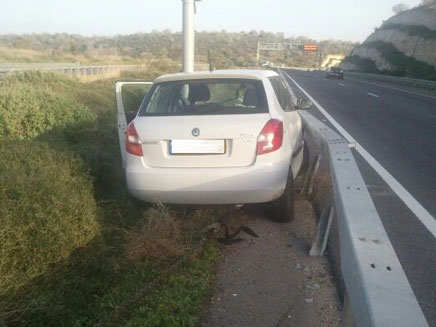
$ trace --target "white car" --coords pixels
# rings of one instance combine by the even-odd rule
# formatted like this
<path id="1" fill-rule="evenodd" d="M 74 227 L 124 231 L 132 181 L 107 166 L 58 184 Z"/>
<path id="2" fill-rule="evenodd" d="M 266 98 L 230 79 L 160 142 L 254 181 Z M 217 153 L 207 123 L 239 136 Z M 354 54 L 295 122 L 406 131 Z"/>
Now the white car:
<path id="1" fill-rule="evenodd" d="M 293 181 L 302 164 L 304 147 L 302 121 L 292 101 L 288 86 L 281 76 L 272 71 L 258 70 L 225 70 L 209 72 L 183 73 L 162 76 L 156 79 L 143 101 L 135 118 L 127 126 L 120 98 L 122 85 L 135 83 L 117 82 L 117 94 L 120 132 L 128 191 L 136 198 L 143 201 L 176 204 L 240 204 L 273 202 L 275 210 L 274 218 L 278 221 L 290 221 L 293 217 Z M 125 145 L 123 127 L 125 127 Z"/>

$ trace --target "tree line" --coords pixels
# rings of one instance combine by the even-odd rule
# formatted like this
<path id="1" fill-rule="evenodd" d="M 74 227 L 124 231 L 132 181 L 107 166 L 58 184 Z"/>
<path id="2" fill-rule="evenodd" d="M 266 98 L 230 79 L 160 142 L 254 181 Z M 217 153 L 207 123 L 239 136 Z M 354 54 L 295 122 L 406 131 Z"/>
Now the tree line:
<path id="1" fill-rule="evenodd" d="M 0 46 L 5 48 L 24 49 L 30 49 L 55 55 L 66 54 L 74 56 L 85 56 L 97 53 L 101 56 L 128 58 L 133 61 L 139 61 L 151 59 L 168 59 L 179 62 L 182 58 L 182 32 L 172 32 L 168 30 L 145 33 L 138 33 L 129 35 L 99 36 L 86 37 L 86 36 L 62 33 L 58 34 L 35 34 L 13 35 L 0 35 Z M 225 68 L 233 66 L 248 67 L 257 64 L 256 54 L 258 42 L 270 42 L 300 44 L 317 42 L 316 40 L 306 37 L 285 37 L 283 33 L 273 33 L 261 31 L 241 32 L 228 32 L 223 30 L 214 32 L 196 32 L 196 61 L 201 62 L 207 62 L 209 52 L 216 68 Z M 266 60 L 290 66 L 317 67 L 320 56 L 316 53 L 312 55 L 305 54 L 300 50 L 295 50 L 277 52 L 269 51 L 261 51 L 261 60 Z M 319 43 L 324 54 L 338 54 L 347 55 L 357 44 L 349 41 L 333 40 L 324 40 Z"/>

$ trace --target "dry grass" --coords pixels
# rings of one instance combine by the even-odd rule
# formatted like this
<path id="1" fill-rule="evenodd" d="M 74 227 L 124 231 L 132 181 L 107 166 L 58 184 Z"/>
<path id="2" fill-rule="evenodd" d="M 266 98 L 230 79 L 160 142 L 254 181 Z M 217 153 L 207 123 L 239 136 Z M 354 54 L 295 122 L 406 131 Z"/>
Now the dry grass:
<path id="1" fill-rule="evenodd" d="M 27 63 L 50 62 L 79 62 L 82 64 L 117 64 L 140 63 L 143 61 L 139 59 L 127 56 L 123 56 L 116 54 L 111 54 L 104 50 L 96 49 L 85 54 L 72 54 L 72 53 L 60 50 L 52 50 L 40 51 L 24 48 L 12 48 L 0 46 L 0 62 L 20 62 Z"/>
<path id="2" fill-rule="evenodd" d="M 49 56 L 45 53 L 34 50 L 29 49 L 9 48 L 0 46 L 0 61 L 7 62 L 35 62 L 48 60 Z"/>
<path id="3" fill-rule="evenodd" d="M 127 231 L 128 241 L 126 253 L 128 260 L 137 260 L 144 257 L 161 258 L 177 257 L 183 254 L 184 250 L 181 234 L 181 221 L 171 214 L 169 210 L 161 204 L 157 207 L 151 208 L 144 213 L 144 219 L 140 221 L 137 225 Z"/>
<path id="4" fill-rule="evenodd" d="M 126 256 L 130 260 L 139 260 L 147 257 L 157 259 L 167 259 L 179 257 L 196 247 L 203 239 L 203 230 L 208 226 L 216 223 L 220 213 L 218 209 L 206 208 L 199 208 L 189 213 L 172 211 L 167 207 L 161 204 L 158 204 L 144 212 L 143 217 L 138 223 L 126 232 L 127 236 Z"/>

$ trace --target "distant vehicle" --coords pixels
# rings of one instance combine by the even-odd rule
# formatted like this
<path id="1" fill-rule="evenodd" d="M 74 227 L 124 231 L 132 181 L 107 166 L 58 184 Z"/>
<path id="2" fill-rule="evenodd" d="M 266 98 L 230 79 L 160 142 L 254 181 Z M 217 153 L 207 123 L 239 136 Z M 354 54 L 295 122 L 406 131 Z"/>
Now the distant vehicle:
<path id="1" fill-rule="evenodd" d="M 327 69 L 326 78 L 334 78 L 343 79 L 344 77 L 344 72 L 341 67 L 333 66 L 335 67 L 330 67 Z"/>
<path id="2" fill-rule="evenodd" d="M 157 78 L 143 101 L 136 118 L 127 126 L 125 146 L 126 152 L 125 172 L 129 191 L 136 198 L 143 201 L 179 204 L 237 204 L 273 202 L 274 218 L 279 221 L 290 221 L 293 217 L 293 181 L 302 166 L 304 147 L 302 121 L 292 101 L 289 90 L 283 78 L 273 71 L 225 70 L 224 71 L 172 74 Z M 300 106 L 307 109 L 312 105 L 306 101 L 300 101 Z"/>
<path id="3" fill-rule="evenodd" d="M 270 62 L 268 61 L 262 61 L 261 66 L 266 67 L 270 65 Z"/>

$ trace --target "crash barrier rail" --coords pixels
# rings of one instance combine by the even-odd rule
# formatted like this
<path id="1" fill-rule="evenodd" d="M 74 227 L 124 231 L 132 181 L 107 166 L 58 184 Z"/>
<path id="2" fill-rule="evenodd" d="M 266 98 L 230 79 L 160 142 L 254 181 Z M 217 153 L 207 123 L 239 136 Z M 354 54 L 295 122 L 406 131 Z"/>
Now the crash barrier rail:
<path id="1" fill-rule="evenodd" d="M 432 91 L 436 91 L 436 82 L 428 80 L 416 79 L 401 77 L 386 75 L 370 74 L 364 73 L 350 72 L 346 72 L 346 76 L 349 77 L 371 81 L 375 81 L 397 85 L 423 89 Z"/>
<path id="2" fill-rule="evenodd" d="M 52 68 L 73 67 L 79 67 L 80 63 L 76 62 L 72 63 L 67 62 L 53 63 L 13 63 L 7 62 L 1 63 L 0 61 L 0 70 L 6 69 L 29 69 L 48 68 Z"/>
<path id="3" fill-rule="evenodd" d="M 114 71 L 129 70 L 133 70 L 142 66 L 140 65 L 98 65 L 82 66 L 77 63 L 18 63 L 0 63 L 0 78 L 9 73 L 14 72 L 26 71 L 33 70 L 48 71 L 62 73 L 67 74 L 73 76 L 79 76 L 100 75 L 108 73 Z"/>
<path id="4" fill-rule="evenodd" d="M 286 70 L 290 69 L 291 70 L 308 71 L 318 71 L 319 69 L 320 68 L 306 67 L 300 67 L 288 66 L 280 65 L 282 66 L 270 65 L 266 65 L 268 66 L 263 66 L 276 71 L 280 69 L 284 69 Z"/>
<path id="5" fill-rule="evenodd" d="M 324 210 L 319 222 L 317 238 L 311 250 L 311 255 L 322 255 L 328 241 L 330 228 L 334 218 L 338 229 L 341 272 L 346 291 L 343 312 L 342 326 L 389 327 L 387 326 L 407 327 L 429 326 L 418 303 L 374 205 L 350 148 L 354 146 L 309 113 L 300 110 L 305 132 L 305 139 L 313 159 L 305 183 L 309 193 L 314 186 L 314 175 L 319 174 L 321 160 L 327 163 L 325 169 L 329 175 L 332 187 L 332 199 Z"/>

